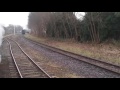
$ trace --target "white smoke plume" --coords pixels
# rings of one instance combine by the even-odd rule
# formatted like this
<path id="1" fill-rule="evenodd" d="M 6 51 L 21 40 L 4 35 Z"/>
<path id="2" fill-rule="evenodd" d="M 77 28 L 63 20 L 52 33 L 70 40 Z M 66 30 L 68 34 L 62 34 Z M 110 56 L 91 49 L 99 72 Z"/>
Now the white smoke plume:
<path id="1" fill-rule="evenodd" d="M 1 62 L 1 51 L 2 53 L 1 48 L 1 47 L 3 36 L 5 32 L 4 28 L 0 25 L 0 64 Z"/>

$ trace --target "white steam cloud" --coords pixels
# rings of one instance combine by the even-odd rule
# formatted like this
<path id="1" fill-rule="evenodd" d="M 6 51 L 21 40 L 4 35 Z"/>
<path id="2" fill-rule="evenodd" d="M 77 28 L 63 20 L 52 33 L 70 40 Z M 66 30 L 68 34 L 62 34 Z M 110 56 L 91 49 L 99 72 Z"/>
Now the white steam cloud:
<path id="1" fill-rule="evenodd" d="M 0 64 L 1 62 L 1 51 L 2 53 L 1 48 L 1 47 L 3 36 L 5 32 L 3 27 L 0 25 Z"/>

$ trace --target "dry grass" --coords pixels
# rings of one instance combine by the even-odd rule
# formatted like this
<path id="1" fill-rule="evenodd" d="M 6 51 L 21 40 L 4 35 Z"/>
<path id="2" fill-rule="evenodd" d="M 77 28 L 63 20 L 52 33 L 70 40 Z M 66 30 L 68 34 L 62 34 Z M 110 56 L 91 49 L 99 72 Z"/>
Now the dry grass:
<path id="1" fill-rule="evenodd" d="M 57 48 L 65 50 L 71 52 L 82 55 L 97 59 L 99 59 L 99 60 L 111 63 L 118 65 L 120 65 L 120 47 L 113 44 L 104 43 L 97 45 L 93 45 L 90 43 L 79 43 L 72 40 L 63 40 L 65 41 L 59 40 L 59 41 L 51 39 L 45 38 L 40 38 L 29 35 L 24 36 L 35 41 L 49 45 Z"/>

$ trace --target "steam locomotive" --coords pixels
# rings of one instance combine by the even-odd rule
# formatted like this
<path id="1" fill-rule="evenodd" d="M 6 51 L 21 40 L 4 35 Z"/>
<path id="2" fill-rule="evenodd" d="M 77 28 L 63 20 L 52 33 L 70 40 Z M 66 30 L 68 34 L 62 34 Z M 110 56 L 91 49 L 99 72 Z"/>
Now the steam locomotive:
<path id="1" fill-rule="evenodd" d="M 23 36 L 26 32 L 27 34 L 27 30 L 23 29 L 22 32 Z"/>

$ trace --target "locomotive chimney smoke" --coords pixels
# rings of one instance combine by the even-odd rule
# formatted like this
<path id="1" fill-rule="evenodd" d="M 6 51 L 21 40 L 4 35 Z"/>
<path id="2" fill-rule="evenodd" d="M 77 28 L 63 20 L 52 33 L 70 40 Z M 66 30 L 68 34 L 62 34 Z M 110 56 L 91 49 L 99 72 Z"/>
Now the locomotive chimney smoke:
<path id="1" fill-rule="evenodd" d="M 0 64 L 1 62 L 1 51 L 2 53 L 1 48 L 3 36 L 5 32 L 3 27 L 0 25 Z"/>

